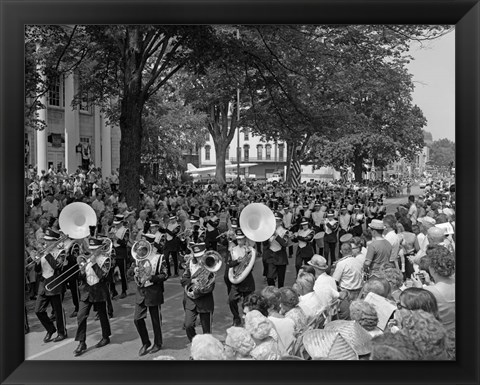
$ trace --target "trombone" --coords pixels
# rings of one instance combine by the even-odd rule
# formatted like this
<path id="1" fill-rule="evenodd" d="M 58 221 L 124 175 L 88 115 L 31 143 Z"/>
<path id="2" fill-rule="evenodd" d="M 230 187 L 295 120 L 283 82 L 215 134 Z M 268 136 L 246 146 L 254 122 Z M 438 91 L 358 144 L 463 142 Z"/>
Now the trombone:
<path id="1" fill-rule="evenodd" d="M 46 285 L 45 284 L 45 289 L 49 291 L 53 291 L 53 290 L 67 281 L 76 274 L 81 271 L 84 271 L 87 264 L 101 257 L 105 257 L 103 261 L 99 265 L 107 275 L 109 271 L 111 266 L 111 260 L 110 255 L 113 247 L 113 243 L 111 239 L 105 238 L 103 241 L 103 245 L 88 255 L 84 254 L 78 256 L 76 260 L 77 264 L 72 266 Z"/>
<path id="2" fill-rule="evenodd" d="M 64 249 L 64 241 L 68 239 L 68 235 L 64 234 L 58 239 L 58 240 L 47 246 L 46 246 L 35 254 L 36 255 L 31 256 L 32 261 L 28 263 L 25 267 L 28 268 L 39 262 L 41 258 L 52 252 L 55 248 L 59 248 L 57 249 L 62 250 Z M 61 253 L 59 253 L 54 256 L 55 258 Z"/>

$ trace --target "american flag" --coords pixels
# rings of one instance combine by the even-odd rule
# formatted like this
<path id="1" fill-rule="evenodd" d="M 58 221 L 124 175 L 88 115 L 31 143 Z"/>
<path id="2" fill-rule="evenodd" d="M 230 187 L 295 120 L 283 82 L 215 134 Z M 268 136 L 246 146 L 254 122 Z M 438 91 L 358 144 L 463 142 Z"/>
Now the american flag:
<path id="1" fill-rule="evenodd" d="M 291 183 L 292 187 L 298 187 L 301 183 L 301 168 L 299 160 L 292 163 L 292 176 Z"/>

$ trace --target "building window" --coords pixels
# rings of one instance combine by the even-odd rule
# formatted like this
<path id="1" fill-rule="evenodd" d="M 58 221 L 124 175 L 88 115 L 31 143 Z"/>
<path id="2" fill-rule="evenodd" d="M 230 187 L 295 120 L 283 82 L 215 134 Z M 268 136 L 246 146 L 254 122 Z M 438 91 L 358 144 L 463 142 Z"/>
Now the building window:
<path id="1" fill-rule="evenodd" d="M 266 160 L 271 160 L 271 146 L 272 145 L 268 144 L 266 146 Z"/>
<path id="2" fill-rule="evenodd" d="M 65 95 L 63 78 L 57 77 L 51 79 L 48 94 L 48 104 L 51 106 L 64 107 L 65 103 Z"/>
<path id="3" fill-rule="evenodd" d="M 248 129 L 245 129 L 244 134 L 244 140 L 247 141 L 249 140 L 249 134 Z"/>
<path id="4" fill-rule="evenodd" d="M 283 144 L 279 144 L 278 147 L 278 151 L 279 161 L 283 161 L 284 155 L 284 146 Z"/>
<path id="5" fill-rule="evenodd" d="M 250 146 L 248 145 L 244 145 L 244 161 L 249 161 L 249 150 Z"/>
<path id="6" fill-rule="evenodd" d="M 208 145 L 206 146 L 205 147 L 205 160 L 209 161 L 210 159 L 210 146 Z"/>
<path id="7" fill-rule="evenodd" d="M 257 160 L 262 160 L 263 146 L 261 145 L 257 145 Z"/>

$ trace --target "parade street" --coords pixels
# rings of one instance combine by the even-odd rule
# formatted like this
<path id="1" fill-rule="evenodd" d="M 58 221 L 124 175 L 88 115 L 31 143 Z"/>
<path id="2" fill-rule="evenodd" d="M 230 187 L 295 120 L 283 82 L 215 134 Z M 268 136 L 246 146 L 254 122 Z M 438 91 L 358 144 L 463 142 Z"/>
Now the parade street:
<path id="1" fill-rule="evenodd" d="M 79 357 L 74 357 L 73 351 L 78 345 L 74 338 L 77 327 L 77 319 L 67 317 L 73 312 L 73 306 L 67 290 L 67 296 L 64 302 L 67 325 L 68 338 L 58 343 L 43 343 L 44 329 L 34 314 L 34 301 L 27 302 L 28 318 L 31 332 L 25 335 L 25 359 L 41 360 L 150 360 L 159 355 L 168 355 L 180 360 L 185 360 L 189 358 L 190 352 L 188 341 L 183 325 L 184 316 L 183 301 L 184 291 L 180 283 L 180 277 L 172 277 L 165 282 L 165 302 L 161 308 L 162 318 L 163 347 L 161 352 L 152 355 L 148 354 L 142 357 L 138 357 L 138 352 L 141 347 L 141 342 L 133 322 L 135 290 L 135 284 L 132 280 L 129 284 L 128 296 L 123 299 L 117 299 L 113 301 L 114 317 L 110 320 L 112 332 L 111 343 L 103 348 L 98 349 L 93 346 L 101 339 L 101 330 L 99 321 L 95 319 L 95 314 L 92 309 L 88 321 L 86 342 L 88 349 L 86 353 Z M 226 286 L 224 280 L 224 266 L 217 275 L 214 293 L 215 305 L 215 311 L 213 317 L 213 335 L 223 342 L 226 335 L 226 329 L 232 326 L 232 316 L 228 306 Z M 253 272 L 257 289 L 262 288 L 266 285 L 262 274 L 263 268 L 260 256 L 257 256 Z M 393 213 L 398 205 L 407 201 L 406 194 L 398 197 L 385 199 L 387 213 Z M 295 281 L 295 272 L 294 259 L 290 258 L 287 268 L 285 286 L 291 286 Z M 412 187 L 412 194 L 417 196 L 423 192 L 417 185 Z M 151 331 L 151 321 L 147 316 L 147 328 Z M 201 333 L 201 328 L 198 324 L 196 332 Z M 150 337 L 153 341 L 153 332 L 150 331 Z"/>

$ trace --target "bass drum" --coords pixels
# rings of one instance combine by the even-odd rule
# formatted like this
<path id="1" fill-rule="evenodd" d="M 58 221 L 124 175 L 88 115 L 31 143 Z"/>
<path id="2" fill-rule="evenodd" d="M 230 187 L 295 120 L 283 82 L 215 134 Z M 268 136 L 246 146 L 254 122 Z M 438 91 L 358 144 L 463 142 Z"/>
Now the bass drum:
<path id="1" fill-rule="evenodd" d="M 251 271 L 255 262 L 256 256 L 256 250 L 253 248 L 249 248 L 249 260 L 248 258 L 244 261 L 240 262 L 240 264 L 234 267 L 229 268 L 228 277 L 232 284 L 238 284 L 242 282 L 247 276 Z"/>

